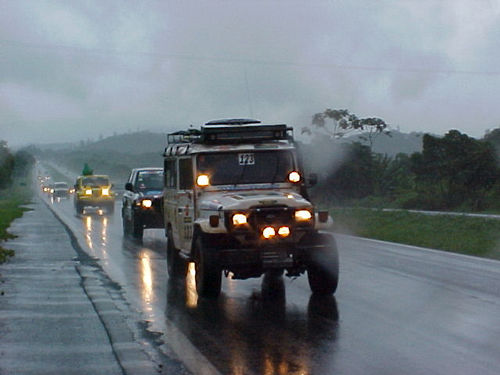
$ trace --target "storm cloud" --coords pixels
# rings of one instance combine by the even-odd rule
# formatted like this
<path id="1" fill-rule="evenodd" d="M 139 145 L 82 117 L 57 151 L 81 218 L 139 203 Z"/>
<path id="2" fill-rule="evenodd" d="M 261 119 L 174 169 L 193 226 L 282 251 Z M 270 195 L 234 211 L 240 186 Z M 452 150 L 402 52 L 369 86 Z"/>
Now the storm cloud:
<path id="1" fill-rule="evenodd" d="M 37 142 L 73 141 L 140 129 L 167 132 L 216 118 L 249 116 L 272 122 L 284 122 L 299 128 L 309 124 L 313 114 L 328 108 L 346 108 L 361 117 L 379 117 L 403 131 L 424 131 L 443 134 L 453 127 L 477 138 L 500 124 L 500 107 L 496 104 L 500 85 L 500 48 L 500 3 L 491 1 L 366 1 L 296 1 L 292 0 L 236 1 L 112 1 L 0 0 L 0 137 L 15 145 Z"/>

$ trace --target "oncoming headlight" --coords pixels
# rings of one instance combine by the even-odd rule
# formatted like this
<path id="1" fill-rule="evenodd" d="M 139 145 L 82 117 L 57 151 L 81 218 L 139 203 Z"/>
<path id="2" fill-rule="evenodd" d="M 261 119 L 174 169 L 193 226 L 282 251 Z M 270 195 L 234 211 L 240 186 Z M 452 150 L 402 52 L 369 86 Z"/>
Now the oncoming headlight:
<path id="1" fill-rule="evenodd" d="M 308 221 L 312 219 L 312 215 L 311 211 L 304 209 L 302 210 L 297 210 L 295 213 L 295 217 L 296 221 Z"/>
<path id="2" fill-rule="evenodd" d="M 288 180 L 293 183 L 297 183 L 301 181 L 301 177 L 299 173 L 295 171 L 291 171 L 288 176 Z"/>
<path id="3" fill-rule="evenodd" d="M 274 228 L 270 226 L 263 228 L 262 234 L 265 239 L 269 239 L 274 237 L 276 234 L 276 232 Z"/>
<path id="4" fill-rule="evenodd" d="M 283 226 L 278 229 L 278 234 L 282 237 L 288 237 L 290 234 L 290 228 L 287 226 Z"/>
<path id="5" fill-rule="evenodd" d="M 92 195 L 92 189 L 85 189 L 85 195 Z"/>
<path id="6" fill-rule="evenodd" d="M 143 207 L 148 208 L 152 207 L 152 200 L 148 199 L 143 199 L 141 203 Z"/>
<path id="7" fill-rule="evenodd" d="M 241 213 L 237 213 L 232 216 L 232 221 L 233 225 L 237 226 L 239 225 L 243 225 L 247 223 L 247 219 L 246 215 Z"/>
<path id="8" fill-rule="evenodd" d="M 204 174 L 197 176 L 196 182 L 199 187 L 205 187 L 209 185 L 210 184 L 210 180 L 208 175 Z"/>
<path id="9" fill-rule="evenodd" d="M 102 195 L 107 196 L 109 195 L 109 188 L 102 188 Z"/>

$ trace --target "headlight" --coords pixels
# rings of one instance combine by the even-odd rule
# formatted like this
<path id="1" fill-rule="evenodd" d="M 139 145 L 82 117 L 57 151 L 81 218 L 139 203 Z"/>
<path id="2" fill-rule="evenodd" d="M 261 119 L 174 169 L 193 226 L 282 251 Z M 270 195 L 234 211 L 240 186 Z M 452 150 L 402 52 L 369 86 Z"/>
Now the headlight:
<path id="1" fill-rule="evenodd" d="M 293 183 L 297 183 L 300 182 L 301 178 L 300 174 L 298 172 L 294 171 L 291 171 L 288 176 L 288 180 Z"/>
<path id="2" fill-rule="evenodd" d="M 264 228 L 262 234 L 265 239 L 269 239 L 274 237 L 276 234 L 275 229 L 272 227 L 269 226 Z"/>
<path id="3" fill-rule="evenodd" d="M 290 228 L 286 226 L 283 226 L 278 229 L 278 234 L 282 237 L 288 237 L 290 234 Z"/>
<path id="4" fill-rule="evenodd" d="M 308 210 L 307 210 L 303 209 L 305 210 L 297 210 L 295 213 L 295 220 L 298 221 L 307 221 L 312 219 L 312 213 Z"/>
<path id="5" fill-rule="evenodd" d="M 85 191 L 85 195 L 92 195 L 92 189 L 86 189 Z"/>
<path id="6" fill-rule="evenodd" d="M 107 196 L 109 196 L 110 192 L 110 189 L 108 188 L 102 188 L 102 195 Z"/>
<path id="7" fill-rule="evenodd" d="M 143 199 L 141 203 L 143 207 L 148 208 L 152 207 L 152 202 L 153 204 L 152 200 L 148 199 Z"/>
<path id="8" fill-rule="evenodd" d="M 247 216 L 241 213 L 236 213 L 238 214 L 234 214 L 232 218 L 233 225 L 238 226 L 238 225 L 242 225 L 247 223 Z"/>
<path id="9" fill-rule="evenodd" d="M 210 183 L 209 176 L 205 174 L 203 174 L 198 176 L 196 182 L 199 187 L 205 187 L 209 185 Z"/>

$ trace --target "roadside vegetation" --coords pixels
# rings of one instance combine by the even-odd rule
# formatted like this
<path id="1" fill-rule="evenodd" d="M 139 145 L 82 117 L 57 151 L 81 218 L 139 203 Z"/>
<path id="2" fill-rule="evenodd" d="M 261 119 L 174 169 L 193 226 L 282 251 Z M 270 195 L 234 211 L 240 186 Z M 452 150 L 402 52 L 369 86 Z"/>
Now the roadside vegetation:
<path id="1" fill-rule="evenodd" d="M 318 174 L 318 185 L 311 190 L 312 199 L 322 208 L 330 209 L 338 231 L 365 237 L 473 255 L 500 259 L 500 220 L 460 216 L 432 216 L 402 211 L 392 212 L 382 211 L 381 208 L 500 214 L 500 128 L 490 131 L 481 139 L 476 139 L 453 129 L 442 137 L 426 134 L 422 134 L 422 151 L 392 155 L 373 152 L 373 147 L 380 135 L 390 136 L 387 125 L 380 119 L 359 119 L 345 110 L 327 110 L 312 117 L 313 121 L 306 131 L 311 137 L 311 143 L 301 145 L 305 168 Z M 365 138 L 365 142 L 348 142 L 344 134 L 359 132 L 358 140 Z"/>
<path id="2" fill-rule="evenodd" d="M 8 249 L 3 247 L 3 242 L 7 240 L 16 237 L 7 231 L 13 220 L 22 216 L 23 212 L 28 209 L 22 206 L 29 203 L 32 196 L 30 172 L 34 163 L 33 157 L 28 153 L 24 151 L 19 151 L 13 154 L 8 148 L 6 142 L 0 140 L 0 239 L 0 264 L 4 262 L 10 257 L 14 255 L 14 251 Z"/>
<path id="3" fill-rule="evenodd" d="M 374 208 L 399 208 L 404 209 L 500 213 L 500 138 L 500 128 L 488 134 L 481 140 L 474 139 L 456 130 L 450 130 L 443 138 L 426 134 L 422 138 L 423 147 L 421 152 L 416 152 L 410 155 L 402 153 L 392 156 L 372 152 L 371 146 L 359 143 L 340 143 L 336 140 L 323 137 L 308 145 L 304 145 L 305 165 L 311 170 L 316 170 L 320 177 L 318 186 L 312 191 L 314 198 L 323 203 L 332 206 L 361 206 Z M 335 150 L 342 155 L 333 163 L 325 163 L 325 159 Z"/>
<path id="4" fill-rule="evenodd" d="M 461 216 L 437 215 L 433 216 L 405 211 L 384 211 L 377 209 L 355 208 L 337 208 L 329 210 L 334 220 L 336 232 L 393 242 L 436 249 L 470 255 L 496 259 L 500 259 L 500 220 Z"/>

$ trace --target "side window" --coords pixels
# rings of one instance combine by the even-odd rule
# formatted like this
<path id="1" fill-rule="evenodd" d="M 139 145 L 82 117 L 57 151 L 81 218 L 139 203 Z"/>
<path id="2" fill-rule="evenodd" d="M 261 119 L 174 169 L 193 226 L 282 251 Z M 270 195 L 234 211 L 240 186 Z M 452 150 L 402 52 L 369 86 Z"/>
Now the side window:
<path id="1" fill-rule="evenodd" d="M 179 160 L 179 189 L 184 190 L 192 189 L 194 181 L 193 179 L 192 162 L 192 158 L 184 158 Z"/>
<path id="2" fill-rule="evenodd" d="M 164 166 L 164 171 L 165 187 L 170 188 L 176 188 L 177 183 L 176 182 L 177 175 L 176 174 L 176 163 L 175 159 L 165 159 Z"/>

